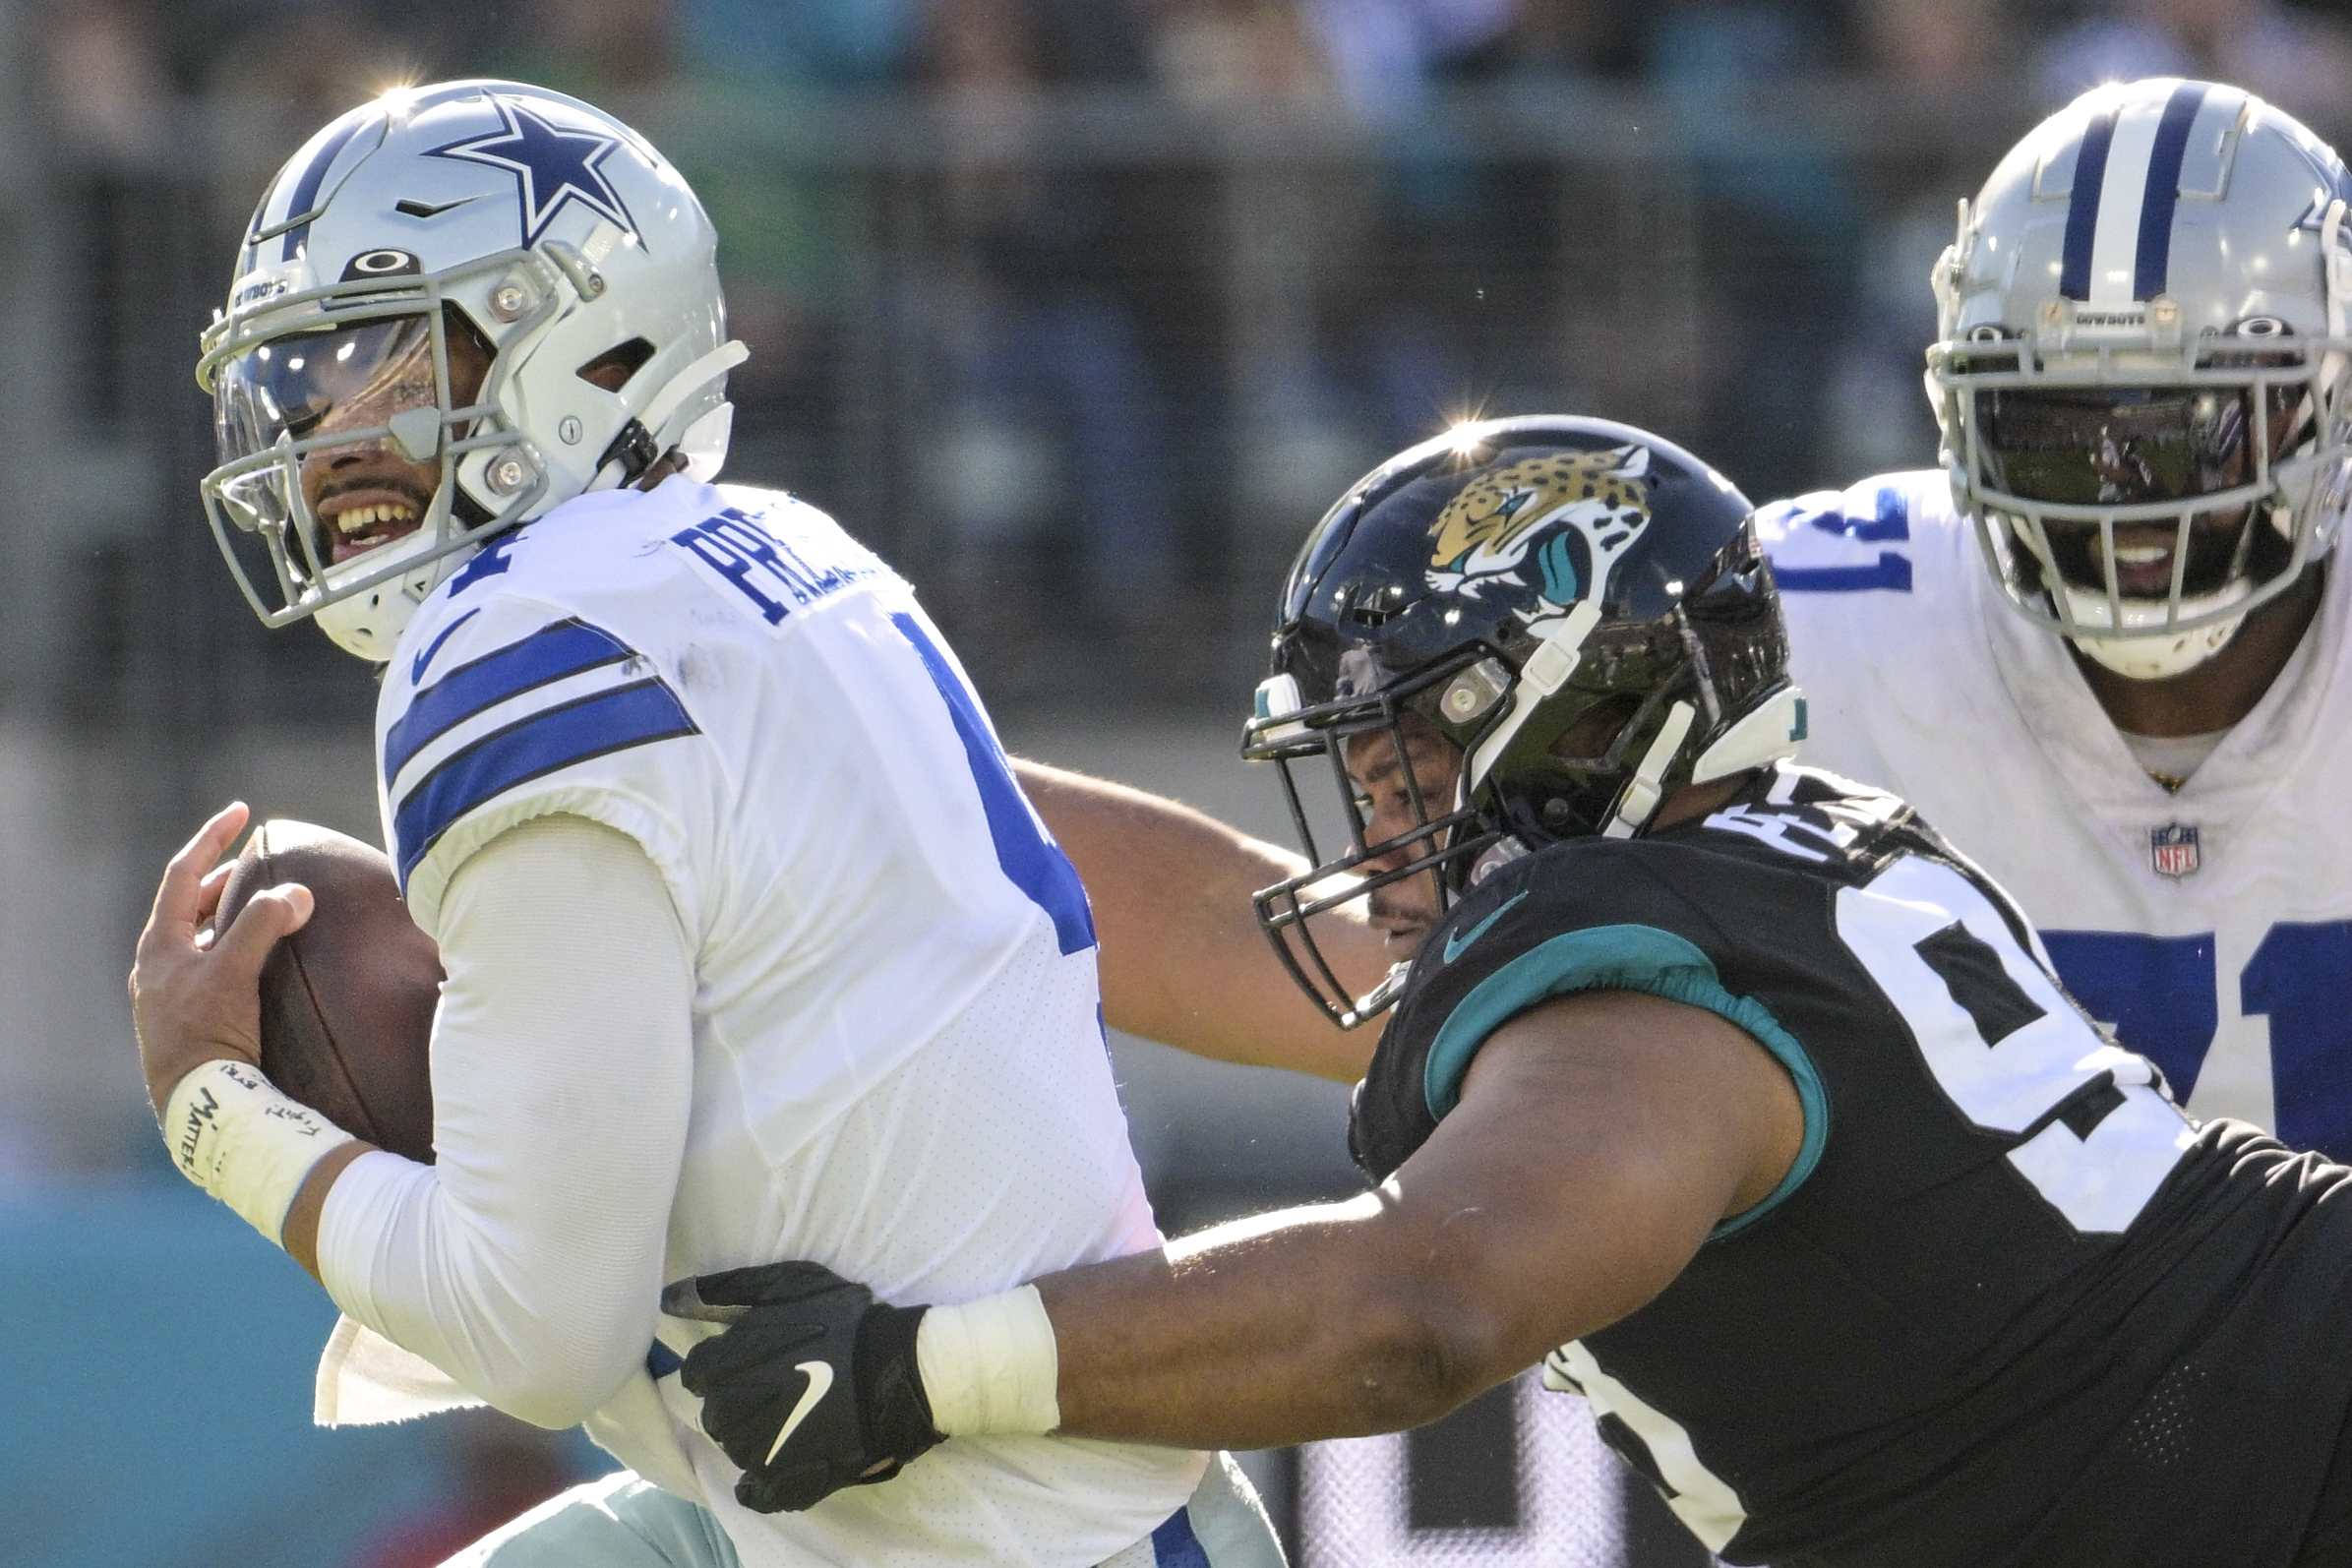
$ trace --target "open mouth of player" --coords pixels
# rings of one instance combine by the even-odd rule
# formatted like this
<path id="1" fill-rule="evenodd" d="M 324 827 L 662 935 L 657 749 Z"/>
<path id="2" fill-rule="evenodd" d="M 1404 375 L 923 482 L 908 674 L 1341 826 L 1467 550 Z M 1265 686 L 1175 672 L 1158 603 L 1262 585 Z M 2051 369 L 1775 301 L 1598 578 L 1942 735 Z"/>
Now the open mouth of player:
<path id="1" fill-rule="evenodd" d="M 2172 523 L 2140 523 L 2115 527 L 2113 557 L 2115 590 L 2125 599 L 2162 602 L 2171 596 L 2180 534 Z M 2193 598 L 2217 591 L 2229 578 L 2236 564 L 2249 513 L 2242 508 L 2226 513 L 2200 513 L 2190 527 L 2181 591 Z M 2059 523 L 2048 527 L 2050 545 L 2061 579 L 2076 588 L 2103 596 L 2107 590 L 2106 551 L 2096 526 Z"/>
<path id="2" fill-rule="evenodd" d="M 404 487 L 372 486 L 345 491 L 322 500 L 316 509 L 322 527 L 327 556 L 333 565 L 348 561 L 415 531 L 420 526 L 429 503 Z"/>
<path id="3" fill-rule="evenodd" d="M 2170 592 L 2174 550 L 2172 530 L 2160 530 L 2161 540 L 2147 540 L 2143 530 L 2118 530 L 2114 552 L 2115 572 L 2118 589 L 2127 598 L 2162 598 Z"/>

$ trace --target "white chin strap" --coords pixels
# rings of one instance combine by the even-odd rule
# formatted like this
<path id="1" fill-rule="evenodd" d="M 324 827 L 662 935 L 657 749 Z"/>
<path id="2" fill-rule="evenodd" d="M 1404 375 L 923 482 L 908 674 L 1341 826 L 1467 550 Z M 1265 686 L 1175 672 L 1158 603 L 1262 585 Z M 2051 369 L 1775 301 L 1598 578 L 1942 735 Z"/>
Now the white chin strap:
<path id="1" fill-rule="evenodd" d="M 2119 635 L 2070 635 L 2069 640 L 2089 658 L 2117 674 L 2133 680 L 2163 680 L 2189 672 L 2222 650 L 2232 639 L 2245 620 L 2240 614 L 2178 632 L 2164 632 L 2165 607 L 2157 603 L 2139 608 L 2127 603 Z M 2067 608 L 2077 625 L 2094 626 L 2109 620 L 2109 602 L 2105 596 L 2069 587 L 2063 590 Z M 2180 603 L 2183 615 L 2204 614 L 2247 596 L 2251 588 L 2240 580 L 2215 594 Z"/>
<path id="2" fill-rule="evenodd" d="M 463 550 L 422 563 L 411 571 L 386 580 L 365 591 L 320 608 L 312 618 L 336 646 L 362 659 L 378 664 L 390 662 L 403 630 L 427 596 L 447 574 L 456 570 L 474 552 Z M 372 571 L 383 563 L 372 551 L 351 565 Z M 415 549 L 431 544 L 430 530 L 419 529 L 408 548 Z M 402 540 L 382 548 L 397 550 L 409 541 Z"/>
<path id="3" fill-rule="evenodd" d="M 1602 832 L 1606 838 L 1631 838 L 1649 822 L 1663 799 L 1662 776 L 1677 755 L 1694 723 L 1697 711 L 1687 702 L 1675 702 L 1618 801 L 1615 812 Z"/>

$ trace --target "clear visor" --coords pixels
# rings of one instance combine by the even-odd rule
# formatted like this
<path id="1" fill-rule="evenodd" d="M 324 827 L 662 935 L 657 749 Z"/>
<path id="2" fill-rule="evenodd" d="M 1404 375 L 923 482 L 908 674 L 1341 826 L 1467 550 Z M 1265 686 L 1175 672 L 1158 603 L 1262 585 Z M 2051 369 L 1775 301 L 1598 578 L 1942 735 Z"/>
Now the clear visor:
<path id="1" fill-rule="evenodd" d="M 429 317 L 418 314 L 274 338 L 225 362 L 214 374 L 215 436 L 220 462 L 233 462 L 289 440 L 387 426 L 395 413 L 440 405 Z"/>
<path id="2" fill-rule="evenodd" d="M 220 463 L 207 485 L 239 530 L 284 542 L 275 565 L 290 598 L 331 571 L 428 528 L 448 478 L 445 458 L 465 448 L 491 358 L 489 344 L 455 312 L 416 311 L 279 334 L 222 361 L 212 372 L 215 434 Z"/>

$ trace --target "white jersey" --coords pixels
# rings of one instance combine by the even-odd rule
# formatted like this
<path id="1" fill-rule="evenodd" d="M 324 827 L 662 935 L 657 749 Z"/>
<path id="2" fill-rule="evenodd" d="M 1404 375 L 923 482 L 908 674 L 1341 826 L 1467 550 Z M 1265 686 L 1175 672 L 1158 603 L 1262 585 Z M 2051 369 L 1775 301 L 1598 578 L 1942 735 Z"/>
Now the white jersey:
<path id="1" fill-rule="evenodd" d="M 2038 928 L 2067 988 L 2129 1048 L 2154 1059 L 2195 1115 L 2243 1116 L 2296 1145 L 2352 1156 L 2352 681 L 2345 670 L 2348 574 L 2331 570 L 2323 604 L 2303 642 L 2265 695 L 2175 794 L 2139 766 L 2058 638 L 2004 603 L 1942 473 L 1916 471 L 1772 505 L 1758 514 L 1789 622 L 1793 674 L 1809 699 L 1806 762 L 1894 790 L 2016 896 Z"/>
<path id="2" fill-rule="evenodd" d="M 694 952 L 692 1105 L 661 1268 L 665 1280 L 778 1259 L 814 1258 L 898 1301 L 966 1301 L 1054 1270 L 1157 1245 L 1101 1034 L 1092 920 L 1075 874 L 1017 789 L 979 703 L 903 582 L 821 513 L 778 494 L 672 479 L 656 490 L 580 497 L 482 550 L 430 599 L 404 633 L 379 701 L 379 759 L 388 841 L 416 920 L 433 934 L 453 872 L 501 831 L 544 814 L 576 814 L 639 842 L 661 874 Z M 849 1488 L 804 1514 L 753 1515 L 733 1502 L 734 1468 L 689 1421 L 670 1346 L 648 1356 L 659 1399 L 637 1378 L 588 1425 L 618 1455 L 715 1510 L 748 1567 L 806 1562 L 1094 1564 L 1147 1535 L 1186 1501 L 1204 1463 L 1195 1453 L 1033 1437 L 959 1440 L 935 1449 L 887 1486 Z"/>

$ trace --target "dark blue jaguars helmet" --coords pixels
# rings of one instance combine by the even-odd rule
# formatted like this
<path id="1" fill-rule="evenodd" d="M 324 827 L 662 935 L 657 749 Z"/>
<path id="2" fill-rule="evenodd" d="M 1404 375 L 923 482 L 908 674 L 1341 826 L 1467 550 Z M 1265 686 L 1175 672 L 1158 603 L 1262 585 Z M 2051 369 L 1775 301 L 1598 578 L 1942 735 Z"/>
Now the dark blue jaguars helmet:
<path id="1" fill-rule="evenodd" d="M 1435 871 L 1442 901 L 1502 861 L 1562 838 L 1639 833 L 1674 787 L 1727 777 L 1793 754 L 1804 729 L 1802 699 L 1787 678 L 1785 633 L 1769 567 L 1748 521 L 1753 508 L 1723 476 L 1677 446 L 1636 428 L 1579 416 L 1531 416 L 1465 425 L 1391 458 L 1352 488 L 1313 529 L 1283 590 L 1268 679 L 1260 685 L 1242 754 L 1277 762 L 1311 871 L 1257 894 L 1258 913 L 1294 977 L 1346 1028 L 1384 1008 L 1391 987 L 1352 999 L 1315 947 L 1306 920 L 1387 882 Z M 1435 729 L 1463 757 L 1454 799 L 1424 802 L 1411 779 L 1415 823 L 1407 834 L 1367 844 L 1366 814 L 1345 768 L 1348 742 L 1386 729 L 1403 756 L 1409 729 Z M 1302 761 L 1329 768 L 1347 801 L 1348 846 L 1330 856 L 1321 852 L 1293 768 Z M 1405 863 L 1367 874 L 1357 868 L 1404 851 Z"/>

